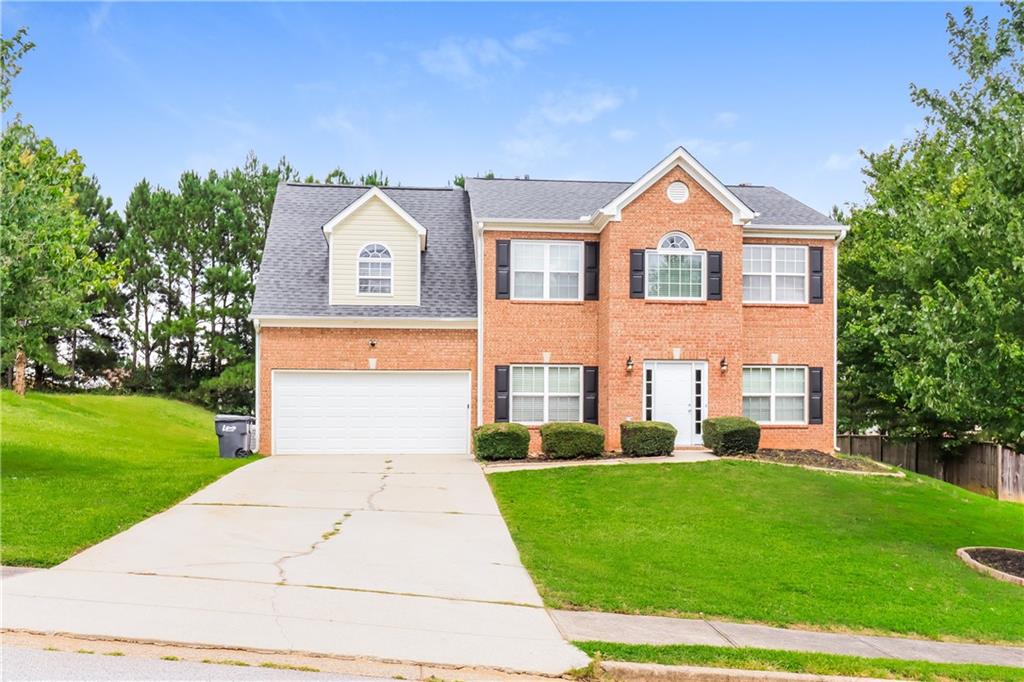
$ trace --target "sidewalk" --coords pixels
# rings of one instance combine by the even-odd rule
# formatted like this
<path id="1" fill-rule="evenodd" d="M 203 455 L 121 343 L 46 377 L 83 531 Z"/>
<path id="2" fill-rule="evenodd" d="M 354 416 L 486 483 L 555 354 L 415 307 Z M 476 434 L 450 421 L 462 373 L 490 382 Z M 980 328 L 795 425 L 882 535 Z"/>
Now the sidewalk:
<path id="1" fill-rule="evenodd" d="M 1024 667 L 1024 647 L 942 642 L 915 639 L 807 631 L 710 620 L 551 610 L 551 615 L 564 637 L 571 641 L 598 641 L 655 645 L 680 644 L 743 647 L 839 654 L 863 657 L 929 661 L 939 663 L 971 663 Z"/>

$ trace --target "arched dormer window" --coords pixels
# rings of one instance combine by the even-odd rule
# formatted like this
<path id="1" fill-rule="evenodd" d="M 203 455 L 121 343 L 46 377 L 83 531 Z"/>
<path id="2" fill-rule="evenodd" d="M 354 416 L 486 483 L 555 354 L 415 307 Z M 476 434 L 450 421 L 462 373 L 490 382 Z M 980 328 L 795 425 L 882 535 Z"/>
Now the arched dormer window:
<path id="1" fill-rule="evenodd" d="M 660 241 L 657 249 L 648 251 L 646 255 L 646 297 L 652 299 L 687 300 L 704 300 L 705 293 L 706 252 L 695 250 L 693 240 L 686 234 L 679 232 L 672 232 L 665 235 Z"/>
<path id="2" fill-rule="evenodd" d="M 393 262 L 391 252 L 385 245 L 378 243 L 372 243 L 363 247 L 359 253 L 358 260 L 358 294 L 390 295 L 392 291 Z"/>

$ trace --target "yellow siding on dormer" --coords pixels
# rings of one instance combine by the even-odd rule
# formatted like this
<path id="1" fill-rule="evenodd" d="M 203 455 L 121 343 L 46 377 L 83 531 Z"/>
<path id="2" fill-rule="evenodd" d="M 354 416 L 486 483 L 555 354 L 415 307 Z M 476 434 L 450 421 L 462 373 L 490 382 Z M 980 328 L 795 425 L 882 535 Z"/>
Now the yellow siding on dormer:
<path id="1" fill-rule="evenodd" d="M 415 230 L 381 200 L 372 198 L 333 230 L 331 238 L 331 305 L 419 305 L 420 248 L 418 235 Z M 358 253 L 367 243 L 383 243 L 390 250 L 393 260 L 392 295 L 359 295 L 357 284 L 357 265 Z"/>

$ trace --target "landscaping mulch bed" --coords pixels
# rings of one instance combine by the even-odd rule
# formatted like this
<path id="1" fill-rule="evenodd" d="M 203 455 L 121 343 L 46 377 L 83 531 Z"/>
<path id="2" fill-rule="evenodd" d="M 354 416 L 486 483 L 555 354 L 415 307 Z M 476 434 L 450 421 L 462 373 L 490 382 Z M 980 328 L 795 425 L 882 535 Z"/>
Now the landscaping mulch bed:
<path id="1" fill-rule="evenodd" d="M 970 548 L 967 552 L 970 557 L 979 563 L 1002 572 L 1024 579 L 1024 551 L 1006 548 Z"/>
<path id="2" fill-rule="evenodd" d="M 889 468 L 869 460 L 859 458 L 839 457 L 815 450 L 760 449 L 754 455 L 742 455 L 741 459 L 748 459 L 778 463 L 838 470 L 877 473 L 885 473 L 890 472 Z"/>

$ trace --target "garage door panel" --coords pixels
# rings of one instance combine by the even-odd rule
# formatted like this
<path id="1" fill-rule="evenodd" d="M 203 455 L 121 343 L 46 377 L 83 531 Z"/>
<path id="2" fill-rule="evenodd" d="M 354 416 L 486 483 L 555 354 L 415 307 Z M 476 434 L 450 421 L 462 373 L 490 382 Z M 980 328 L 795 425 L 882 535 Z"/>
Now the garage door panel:
<path id="1" fill-rule="evenodd" d="M 283 454 L 314 453 L 362 453 L 385 454 L 420 453 L 460 453 L 468 451 L 469 412 L 470 390 L 468 373 L 410 372 L 302 372 L 278 371 L 274 373 L 272 403 L 275 452 Z"/>

